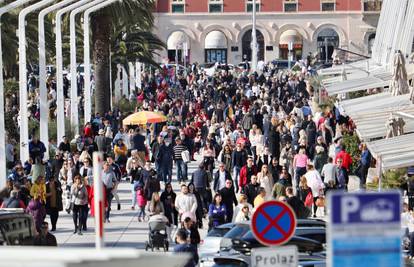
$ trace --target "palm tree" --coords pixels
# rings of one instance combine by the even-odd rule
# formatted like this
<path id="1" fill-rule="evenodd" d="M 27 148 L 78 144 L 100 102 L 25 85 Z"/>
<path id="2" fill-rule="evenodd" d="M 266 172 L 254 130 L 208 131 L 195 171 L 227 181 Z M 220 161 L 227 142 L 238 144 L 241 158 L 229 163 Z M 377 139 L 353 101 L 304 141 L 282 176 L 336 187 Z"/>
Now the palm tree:
<path id="1" fill-rule="evenodd" d="M 110 107 L 109 72 L 109 56 L 111 43 L 114 43 L 114 48 L 118 48 L 115 53 L 118 60 L 126 61 L 144 60 L 151 64 L 157 64 L 151 59 L 157 49 L 164 47 L 164 44 L 155 36 L 151 32 L 154 22 L 153 12 L 155 5 L 154 0 L 123 0 L 125 1 L 115 3 L 92 16 L 92 42 L 95 84 L 95 112 L 102 114 L 108 111 Z M 127 50 L 121 51 L 122 46 Z"/>

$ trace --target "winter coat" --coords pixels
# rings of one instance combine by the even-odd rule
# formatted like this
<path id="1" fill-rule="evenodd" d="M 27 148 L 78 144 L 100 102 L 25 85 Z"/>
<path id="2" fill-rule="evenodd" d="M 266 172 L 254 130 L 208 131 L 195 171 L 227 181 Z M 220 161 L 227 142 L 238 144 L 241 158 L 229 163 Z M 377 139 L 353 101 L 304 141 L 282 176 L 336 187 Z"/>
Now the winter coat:
<path id="1" fill-rule="evenodd" d="M 147 200 L 145 196 L 145 192 L 144 192 L 143 188 L 141 188 L 137 190 L 137 202 L 139 207 L 145 207 L 147 203 Z"/>
<path id="2" fill-rule="evenodd" d="M 186 194 L 179 194 L 176 198 L 175 202 L 175 206 L 178 212 L 181 214 L 185 212 L 190 212 L 194 214 L 196 213 L 197 207 L 197 200 L 194 194 L 188 193 Z"/>
<path id="3" fill-rule="evenodd" d="M 209 210 L 208 214 L 210 218 L 211 216 L 212 222 L 212 226 L 215 227 L 224 223 L 225 222 L 226 212 L 226 207 L 223 203 L 218 206 L 213 203 L 212 202 L 209 206 Z"/>
<path id="4" fill-rule="evenodd" d="M 55 180 L 55 185 L 56 203 L 56 207 L 55 207 L 58 211 L 62 211 L 63 209 L 62 196 L 63 190 L 62 192 L 61 184 L 59 181 Z M 47 214 L 50 214 L 51 212 L 51 205 L 50 200 L 51 202 L 51 196 L 48 196 L 46 199 L 46 210 Z M 46 185 L 46 194 L 50 193 L 51 191 L 51 187 L 49 181 Z"/>
<path id="5" fill-rule="evenodd" d="M 41 227 L 42 224 L 46 215 L 46 211 L 45 208 L 39 200 L 32 199 L 29 203 L 27 209 L 26 207 L 26 212 L 31 215 L 33 216 L 34 221 L 37 231 L 40 231 Z"/>
<path id="6" fill-rule="evenodd" d="M 86 187 L 83 185 L 82 184 L 80 188 L 75 184 L 71 186 L 71 194 L 74 205 L 87 205 L 88 203 L 88 193 Z"/>

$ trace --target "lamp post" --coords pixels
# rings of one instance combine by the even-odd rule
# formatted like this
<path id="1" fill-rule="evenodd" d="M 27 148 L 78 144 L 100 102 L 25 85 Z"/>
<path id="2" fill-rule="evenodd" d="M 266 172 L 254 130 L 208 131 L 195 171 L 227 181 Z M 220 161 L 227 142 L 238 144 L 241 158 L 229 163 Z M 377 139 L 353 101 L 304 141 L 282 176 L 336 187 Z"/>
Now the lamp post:
<path id="1" fill-rule="evenodd" d="M 7 173 L 6 164 L 5 143 L 6 139 L 5 128 L 5 120 L 4 116 L 5 112 L 4 101 L 4 91 L 3 68 L 2 50 L 1 33 L 1 16 L 6 13 L 27 3 L 31 0 L 18 0 L 0 8 L 0 186 L 5 186 L 6 182 L 6 177 Z"/>
<path id="2" fill-rule="evenodd" d="M 43 7 L 53 2 L 55 0 L 44 0 L 28 6 L 20 11 L 18 21 L 18 28 L 19 50 L 19 80 L 20 114 L 20 159 L 23 164 L 29 157 L 29 151 L 28 142 L 29 138 L 28 131 L 27 101 L 27 77 L 26 54 L 26 44 L 25 23 L 25 19 L 27 15 L 31 12 L 35 10 Z"/>
<path id="3" fill-rule="evenodd" d="M 44 19 L 47 14 L 61 8 L 66 5 L 71 3 L 76 0 L 64 0 L 44 9 L 39 13 L 38 17 L 38 21 L 39 59 L 39 79 L 40 101 L 40 140 L 45 144 L 48 144 L 48 106 L 46 82 L 46 63 L 45 40 L 45 30 Z M 46 158 L 48 158 L 48 146 L 46 145 Z"/>
<path id="4" fill-rule="evenodd" d="M 256 72 L 257 71 L 258 51 L 257 39 L 256 32 L 256 0 L 252 0 L 252 40 L 251 45 L 252 55 L 251 59 L 252 61 L 251 66 L 252 64 L 252 72 Z"/>
<path id="5" fill-rule="evenodd" d="M 57 136 L 58 140 L 57 141 L 65 135 L 65 118 L 64 109 L 65 105 L 63 89 L 63 67 L 62 44 L 62 18 L 63 14 L 72 10 L 91 1 L 89 0 L 81 0 L 70 5 L 58 11 L 56 15 L 56 71 L 57 93 Z"/>

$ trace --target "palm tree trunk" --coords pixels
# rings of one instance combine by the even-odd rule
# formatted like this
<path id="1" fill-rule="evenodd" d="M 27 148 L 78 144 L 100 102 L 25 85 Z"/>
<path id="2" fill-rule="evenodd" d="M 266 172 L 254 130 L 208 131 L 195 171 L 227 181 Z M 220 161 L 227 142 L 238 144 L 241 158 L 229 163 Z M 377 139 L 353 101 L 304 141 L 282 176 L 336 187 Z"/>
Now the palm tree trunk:
<path id="1" fill-rule="evenodd" d="M 111 96 L 110 92 L 109 65 L 109 53 L 111 26 L 111 17 L 108 15 L 103 13 L 93 17 L 92 23 L 92 30 L 93 52 L 94 73 L 95 81 L 95 113 L 99 113 L 102 115 L 110 110 L 110 100 Z"/>

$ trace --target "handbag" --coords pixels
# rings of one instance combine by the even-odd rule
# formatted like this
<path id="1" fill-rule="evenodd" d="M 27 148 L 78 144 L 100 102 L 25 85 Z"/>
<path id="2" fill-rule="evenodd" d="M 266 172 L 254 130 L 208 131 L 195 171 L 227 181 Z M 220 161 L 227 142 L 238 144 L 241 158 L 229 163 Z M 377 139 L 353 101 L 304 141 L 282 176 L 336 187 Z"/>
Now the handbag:
<path id="1" fill-rule="evenodd" d="M 305 199 L 304 203 L 306 207 L 311 207 L 313 204 L 313 196 L 311 190 L 307 195 Z"/>
<path id="2" fill-rule="evenodd" d="M 190 154 L 188 150 L 185 150 L 181 152 L 181 156 L 184 162 L 184 163 L 188 163 L 191 162 Z"/>
<path id="3" fill-rule="evenodd" d="M 324 207 L 325 205 L 325 197 L 318 197 L 318 199 L 316 201 L 316 206 L 319 207 Z"/>

